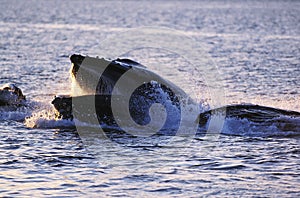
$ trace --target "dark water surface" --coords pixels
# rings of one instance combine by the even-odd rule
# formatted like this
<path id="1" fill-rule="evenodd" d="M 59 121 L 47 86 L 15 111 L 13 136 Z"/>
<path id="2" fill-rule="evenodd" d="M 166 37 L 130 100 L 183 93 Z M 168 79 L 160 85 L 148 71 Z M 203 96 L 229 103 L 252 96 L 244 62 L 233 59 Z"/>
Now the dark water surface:
<path id="1" fill-rule="evenodd" d="M 300 181 L 300 131 L 291 131 L 293 135 L 285 134 L 275 128 L 272 124 L 256 133 L 257 129 L 245 120 L 235 120 L 225 123 L 226 134 L 212 140 L 187 137 L 170 137 L 149 138 L 147 142 L 142 142 L 124 139 L 123 144 L 117 145 L 106 139 L 97 139 L 97 157 L 82 142 L 76 130 L 72 129 L 73 122 L 65 121 L 56 121 L 50 102 L 56 93 L 69 93 L 71 89 L 69 54 L 76 53 L 98 55 L 100 43 L 110 35 L 136 28 L 147 26 L 161 26 L 179 30 L 197 41 L 218 70 L 226 95 L 223 105 L 246 103 L 259 104 L 287 110 L 300 111 L 300 3 L 296 1 L 253 1 L 249 2 L 229 1 L 159 1 L 124 1 L 1 1 L 0 24 L 0 84 L 11 82 L 19 86 L 27 97 L 30 105 L 15 111 L 0 110 L 0 196 L 39 196 L 146 197 L 164 196 L 169 197 L 194 197 L 205 196 L 220 197 L 237 196 L 300 197 L 299 185 Z M 204 91 L 197 93 L 199 101 L 214 107 L 200 74 L 205 68 L 182 67 L 186 62 L 182 57 L 176 58 L 168 54 L 163 56 L 162 51 L 141 49 L 130 52 L 129 56 L 147 65 L 158 63 L 164 67 L 151 69 L 158 70 L 161 75 L 168 76 L 184 88 L 196 88 Z M 180 75 L 190 77 L 191 81 L 183 80 Z M 33 117 L 23 120 L 33 113 Z M 112 45 L 119 45 L 112 40 Z"/>

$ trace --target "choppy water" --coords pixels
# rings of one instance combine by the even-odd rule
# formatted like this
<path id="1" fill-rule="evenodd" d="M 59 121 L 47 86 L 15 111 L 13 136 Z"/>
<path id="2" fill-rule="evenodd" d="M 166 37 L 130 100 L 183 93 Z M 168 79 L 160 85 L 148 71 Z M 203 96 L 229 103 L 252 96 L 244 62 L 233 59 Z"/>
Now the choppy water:
<path id="1" fill-rule="evenodd" d="M 146 143 L 126 139 L 122 145 L 113 145 L 106 139 L 98 140 L 96 149 L 99 155 L 95 156 L 87 149 L 74 129 L 60 129 L 70 127 L 72 123 L 65 121 L 55 121 L 50 101 L 56 93 L 70 93 L 69 63 L 68 56 L 73 53 L 78 53 L 101 56 L 99 52 L 102 41 L 112 35 L 143 26 L 161 26 L 176 29 L 193 39 L 205 52 L 210 61 L 216 66 L 218 73 L 214 73 L 216 79 L 221 79 L 226 96 L 221 105 L 241 103 L 259 104 L 289 110 L 300 111 L 300 32 L 299 1 L 248 2 L 228 1 L 166 1 L 142 2 L 128 1 L 124 2 L 72 1 L 2 1 L 0 16 L 0 57 L 1 63 L 0 84 L 11 82 L 17 84 L 23 91 L 29 101 L 29 107 L 20 108 L 16 111 L 0 111 L 0 118 L 0 196 L 82 196 L 149 197 L 160 196 L 181 197 L 218 196 L 275 196 L 296 197 L 300 195 L 299 135 L 290 137 L 274 132 L 274 136 L 251 133 L 253 128 L 239 127 L 241 122 L 237 123 L 229 135 L 223 135 L 212 141 L 187 137 L 165 137 L 149 139 Z M 186 90 L 190 88 L 197 91 L 198 99 L 217 106 L 211 98 L 209 93 L 210 87 L 205 85 L 206 68 L 194 67 L 188 64 L 184 58 L 187 54 L 176 55 L 151 49 L 139 49 L 126 54 L 148 66 L 154 65 L 152 69 L 176 82 Z M 34 116 L 25 123 L 22 121 L 33 112 Z M 272 125 L 265 132 L 272 133 Z M 154 67 L 158 64 L 165 66 L 160 68 Z M 115 47 L 120 44 L 112 40 Z"/>

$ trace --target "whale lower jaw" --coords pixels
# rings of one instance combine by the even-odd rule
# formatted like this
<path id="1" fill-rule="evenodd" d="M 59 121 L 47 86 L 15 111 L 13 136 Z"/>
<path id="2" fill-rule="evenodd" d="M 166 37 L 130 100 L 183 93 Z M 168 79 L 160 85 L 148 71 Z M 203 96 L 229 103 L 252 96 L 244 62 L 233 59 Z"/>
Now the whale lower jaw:
<path id="1" fill-rule="evenodd" d="M 180 105 L 179 100 L 173 101 L 169 98 L 165 100 L 161 100 L 161 98 L 153 98 L 138 94 L 134 94 L 130 99 L 130 100 L 122 95 L 88 95 L 72 97 L 67 95 L 63 96 L 57 96 L 53 99 L 52 103 L 56 111 L 56 119 L 69 119 L 71 120 L 78 115 L 82 116 L 87 115 L 91 115 L 96 116 L 100 123 L 108 125 L 116 125 L 113 109 L 117 110 L 118 115 L 120 119 L 124 119 L 129 117 L 133 119 L 137 124 L 141 125 L 145 125 L 151 122 L 150 114 L 150 110 L 153 104 L 161 104 L 164 109 L 166 110 L 168 118 L 167 117 L 168 126 L 177 126 L 180 121 Z M 126 113 L 126 111 L 127 107 L 130 113 L 130 117 Z M 117 101 L 117 103 L 113 103 L 112 101 Z M 174 113 L 175 115 L 177 119 L 174 119 Z"/>

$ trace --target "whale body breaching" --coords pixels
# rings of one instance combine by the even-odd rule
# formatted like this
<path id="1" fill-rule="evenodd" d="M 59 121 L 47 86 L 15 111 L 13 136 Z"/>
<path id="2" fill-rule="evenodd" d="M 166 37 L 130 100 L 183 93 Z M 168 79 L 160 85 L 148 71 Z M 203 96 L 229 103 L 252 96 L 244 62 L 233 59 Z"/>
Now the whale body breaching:
<path id="1" fill-rule="evenodd" d="M 62 95 L 56 96 L 52 102 L 57 112 L 57 118 L 62 119 L 73 119 L 73 111 L 80 112 L 90 115 L 92 113 L 96 114 L 100 124 L 109 125 L 118 126 L 117 119 L 122 119 L 122 111 L 124 106 L 128 109 L 131 117 L 138 125 L 147 125 L 152 119 L 150 114 L 152 105 L 158 103 L 165 109 L 166 119 L 161 131 L 157 134 L 172 135 L 165 131 L 177 130 L 182 121 L 182 101 L 184 101 L 184 105 L 197 105 L 193 100 L 188 97 L 186 93 L 177 86 L 154 73 L 150 71 L 144 66 L 135 61 L 128 59 L 121 59 L 109 60 L 102 58 L 91 58 L 86 56 L 74 54 L 70 58 L 72 64 L 71 71 L 72 80 L 77 87 L 71 96 Z M 300 112 L 283 110 L 270 107 L 248 104 L 242 105 L 230 105 L 215 109 L 203 112 L 198 112 L 197 118 L 193 121 L 197 122 L 198 128 L 203 131 L 207 130 L 208 125 L 213 115 L 221 115 L 226 119 L 232 118 L 240 120 L 248 120 L 256 129 L 261 130 L 271 125 L 276 127 L 283 131 L 300 131 Z M 92 101 L 94 105 L 92 109 L 86 109 L 84 104 Z M 116 111 L 112 111 L 112 107 L 119 109 L 119 113 L 121 117 L 115 117 Z M 80 101 L 80 103 L 74 106 L 74 100 Z M 81 89 L 80 91 L 76 92 L 77 89 Z M 118 103 L 113 102 L 118 100 Z M 119 106 L 115 107 L 116 103 Z"/>

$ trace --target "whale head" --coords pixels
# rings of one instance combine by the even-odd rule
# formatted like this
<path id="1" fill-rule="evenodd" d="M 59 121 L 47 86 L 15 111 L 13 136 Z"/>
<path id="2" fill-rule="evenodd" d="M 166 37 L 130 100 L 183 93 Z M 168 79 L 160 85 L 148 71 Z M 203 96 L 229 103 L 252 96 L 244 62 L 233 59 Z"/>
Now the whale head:
<path id="1" fill-rule="evenodd" d="M 72 78 L 72 92 L 70 96 L 59 96 L 55 97 L 52 103 L 57 111 L 57 118 L 68 119 L 73 119 L 73 112 L 80 116 L 88 114 L 89 115 L 96 113 L 99 123 L 106 122 L 116 124 L 117 119 L 126 126 L 136 126 L 136 124 L 143 126 L 148 124 L 162 130 L 168 126 L 172 126 L 174 128 L 178 127 L 180 122 L 182 105 L 193 103 L 183 90 L 157 74 L 151 71 L 141 64 L 129 59 L 119 59 L 110 60 L 102 58 L 94 58 L 77 54 L 73 54 L 70 58 L 72 65 L 70 70 Z M 117 112 L 113 111 L 117 109 Z"/>

